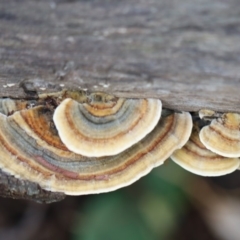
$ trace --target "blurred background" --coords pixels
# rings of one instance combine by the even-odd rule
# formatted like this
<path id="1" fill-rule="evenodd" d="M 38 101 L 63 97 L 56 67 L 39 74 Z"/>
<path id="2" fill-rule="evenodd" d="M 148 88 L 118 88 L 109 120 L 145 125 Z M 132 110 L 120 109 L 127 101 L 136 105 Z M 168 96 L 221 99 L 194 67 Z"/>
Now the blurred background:
<path id="1" fill-rule="evenodd" d="M 239 239 L 240 233 L 240 193 L 239 188 L 240 171 L 222 177 L 212 178 L 204 178 L 191 174 L 178 166 L 169 159 L 164 165 L 155 169 L 148 175 L 132 185 L 116 191 L 104 194 L 73 197 L 69 196 L 61 202 L 49 204 L 40 204 L 29 201 L 6 199 L 0 198 L 0 239 L 8 240 L 12 239 L 25 240 L 32 239 L 36 240 L 53 239 L 63 240 L 67 239 L 80 240 L 104 240 L 109 239 L 120 240 L 124 239 L 139 240 L 146 240 L 205 239 L 227 239 L 232 240 Z"/>

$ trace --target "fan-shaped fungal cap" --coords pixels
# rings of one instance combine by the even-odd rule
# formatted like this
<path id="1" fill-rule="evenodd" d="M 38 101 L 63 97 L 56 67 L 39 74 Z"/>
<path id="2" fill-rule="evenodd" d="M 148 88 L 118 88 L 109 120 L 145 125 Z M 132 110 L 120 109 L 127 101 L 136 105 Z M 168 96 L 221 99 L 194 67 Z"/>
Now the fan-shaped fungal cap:
<path id="1" fill-rule="evenodd" d="M 240 163 L 238 158 L 227 158 L 216 154 L 207 149 L 201 142 L 199 138 L 199 132 L 197 128 L 198 127 L 194 127 L 190 138 L 186 145 L 181 149 L 175 151 L 171 157 L 173 161 L 185 169 L 193 173 L 203 176 L 219 176 L 227 174 L 232 172 L 238 169 Z"/>
<path id="2" fill-rule="evenodd" d="M 176 114 L 172 114 L 161 119 L 153 131 L 147 135 L 144 139 L 118 155 L 98 158 L 89 158 L 69 152 L 57 137 L 51 122 L 50 113 L 42 107 L 35 107 L 37 108 L 17 112 L 8 117 L 0 114 L 0 167 L 5 171 L 18 177 L 39 183 L 40 186 L 48 190 L 62 192 L 73 195 L 107 192 L 129 185 L 148 173 L 151 169 L 160 165 L 171 155 L 174 150 L 182 147 L 188 139 L 191 133 L 192 121 L 189 113 Z"/>
<path id="3" fill-rule="evenodd" d="M 150 132 L 153 130 L 161 116 L 161 101 L 157 99 L 126 99 L 120 98 L 118 99 L 112 96 L 101 93 L 97 93 L 92 97 L 91 102 L 87 103 L 81 104 L 71 99 L 65 99 L 56 109 L 53 118 L 61 139 L 68 149 L 76 153 L 91 157 L 97 157 L 115 155 L 123 151 L 142 139 Z"/>
<path id="4" fill-rule="evenodd" d="M 209 126 L 206 126 L 201 129 L 200 134 L 200 138 L 201 142 L 205 145 L 206 148 L 220 155 L 227 157 L 240 157 L 240 114 L 234 113 L 225 113 L 227 114 L 223 114 L 221 118 L 215 119 L 213 120 Z"/>

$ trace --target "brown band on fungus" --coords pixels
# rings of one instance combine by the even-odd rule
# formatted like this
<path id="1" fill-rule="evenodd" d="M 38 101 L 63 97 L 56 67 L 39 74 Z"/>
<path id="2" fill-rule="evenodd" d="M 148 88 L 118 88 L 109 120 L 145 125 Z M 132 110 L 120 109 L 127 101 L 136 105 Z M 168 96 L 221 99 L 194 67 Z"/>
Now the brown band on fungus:
<path id="1" fill-rule="evenodd" d="M 10 118 L 9 117 L 9 121 L 13 121 L 18 122 L 21 127 L 25 126 L 24 130 L 27 131 L 32 131 L 32 133 L 34 133 L 47 144 L 61 150 L 68 151 L 66 147 L 62 142 L 59 137 L 52 118 L 53 118 L 53 113 L 48 109 L 42 106 L 40 106 L 30 110 L 24 110 L 19 112 L 15 114 Z"/>
<path id="2" fill-rule="evenodd" d="M 115 96 L 100 92 L 96 92 L 98 93 L 92 93 L 88 96 L 88 100 L 86 105 L 85 103 L 84 106 L 91 115 L 102 117 L 100 116 L 114 115 L 122 106 L 125 100 L 124 98 L 120 98 L 120 99 L 116 97 Z"/>
<path id="3" fill-rule="evenodd" d="M 122 99 L 117 99 L 118 103 L 111 109 L 107 108 L 107 112 L 104 106 L 109 103 L 105 102 L 98 102 L 104 107 L 95 109 L 96 115 L 93 114 L 94 108 L 89 107 L 88 103 L 81 104 L 71 99 L 65 99 L 57 108 L 54 113 L 53 119 L 61 139 L 70 151 L 90 157 L 97 157 L 114 155 L 119 153 L 130 147 L 142 139 L 150 132 L 151 132 L 159 120 L 161 113 L 161 101 L 157 99 Z M 90 112 L 87 110 L 91 109 Z"/>
<path id="4" fill-rule="evenodd" d="M 195 174 L 203 176 L 219 176 L 223 175 L 228 174 L 238 169 L 240 163 L 238 158 L 227 158 L 216 154 L 216 153 L 212 152 L 205 147 L 201 142 L 199 138 L 199 131 L 198 127 L 194 126 L 191 136 L 189 140 L 185 146 L 181 149 L 175 151 L 171 157 L 173 161 L 185 169 Z"/>
<path id="5" fill-rule="evenodd" d="M 90 114 L 97 117 L 103 117 L 113 115 L 117 113 L 122 107 L 125 101 L 124 99 L 120 99 L 110 104 L 102 103 L 95 104 L 91 103 L 86 104 L 85 102 L 83 105 L 84 107 L 87 111 Z"/>

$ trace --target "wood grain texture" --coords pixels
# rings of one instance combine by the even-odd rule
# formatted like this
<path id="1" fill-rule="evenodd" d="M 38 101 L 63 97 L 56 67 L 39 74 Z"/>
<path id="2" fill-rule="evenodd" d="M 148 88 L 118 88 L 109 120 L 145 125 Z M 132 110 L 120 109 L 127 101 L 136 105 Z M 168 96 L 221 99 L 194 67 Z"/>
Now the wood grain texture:
<path id="1" fill-rule="evenodd" d="M 165 107 L 180 110 L 189 110 L 194 111 L 204 107 L 222 111 L 240 111 L 240 26 L 240 4 L 238 0 L 180 0 L 141 0 L 137 0 L 63 1 L 35 1 L 25 0 L 20 3 L 16 0 L 0 1 L 0 56 L 1 60 L 0 71 L 0 96 L 25 97 L 24 91 L 17 85 L 24 80 L 28 88 L 40 91 L 44 88 L 48 91 L 56 91 L 63 88 L 59 85 L 64 83 L 65 87 L 81 87 L 93 91 L 102 90 L 122 96 L 133 97 L 154 97 L 161 98 Z M 15 83 L 15 86 L 7 87 L 9 83 Z"/>

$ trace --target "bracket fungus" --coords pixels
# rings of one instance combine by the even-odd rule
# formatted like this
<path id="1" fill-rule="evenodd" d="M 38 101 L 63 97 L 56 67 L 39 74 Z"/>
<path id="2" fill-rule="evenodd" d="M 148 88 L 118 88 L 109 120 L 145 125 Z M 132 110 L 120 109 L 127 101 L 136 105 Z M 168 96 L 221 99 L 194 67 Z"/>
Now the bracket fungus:
<path id="1" fill-rule="evenodd" d="M 172 154 L 174 150 L 181 148 L 187 141 L 191 133 L 192 123 L 191 115 L 188 113 L 173 113 L 167 116 L 162 117 L 154 129 L 140 141 L 124 151 L 114 156 L 107 156 L 98 158 L 94 157 L 90 158 L 70 152 L 61 141 L 54 127 L 52 120 L 51 111 L 40 106 L 31 109 L 19 111 L 8 117 L 0 113 L 0 167 L 5 171 L 17 177 L 36 182 L 43 188 L 47 190 L 62 192 L 71 195 L 98 193 L 111 191 L 129 185 L 148 173 L 155 167 L 160 165 Z"/>
<path id="2" fill-rule="evenodd" d="M 173 161 L 185 169 L 195 174 L 203 176 L 219 176 L 224 175 L 230 173 L 234 171 L 238 168 L 240 164 L 240 160 L 237 158 L 227 158 L 216 154 L 216 153 L 212 152 L 205 147 L 201 142 L 199 138 L 199 132 L 198 127 L 194 126 L 190 139 L 184 147 L 174 152 L 171 157 Z"/>
<path id="3" fill-rule="evenodd" d="M 240 114 L 234 113 L 225 113 L 219 118 L 213 120 L 210 125 L 203 127 L 200 132 L 200 141 L 204 144 L 206 148 L 220 155 L 231 158 L 240 157 Z"/>
<path id="4" fill-rule="evenodd" d="M 96 93 L 90 96 L 88 103 L 79 103 L 72 99 L 68 98 L 61 102 L 59 106 L 55 110 L 53 118 L 60 137 L 62 141 L 70 151 L 90 157 L 96 157 L 116 155 L 130 147 L 145 137 L 150 132 L 154 129 L 160 118 L 162 105 L 160 100 L 156 99 L 130 99 L 118 98 L 102 93 Z"/>

